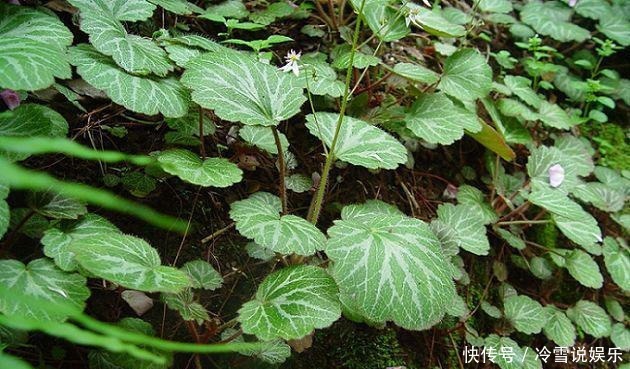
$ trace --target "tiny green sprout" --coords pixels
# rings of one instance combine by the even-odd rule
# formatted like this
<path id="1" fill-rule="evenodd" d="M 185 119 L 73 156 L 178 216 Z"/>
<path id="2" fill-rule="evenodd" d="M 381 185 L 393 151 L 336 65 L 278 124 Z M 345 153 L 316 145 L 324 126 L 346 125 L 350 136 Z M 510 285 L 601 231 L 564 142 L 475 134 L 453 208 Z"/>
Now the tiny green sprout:
<path id="1" fill-rule="evenodd" d="M 512 56 L 509 51 L 505 50 L 502 50 L 497 53 L 491 53 L 491 54 L 495 59 L 500 66 L 505 69 L 513 69 L 518 61 L 516 58 L 512 57 Z"/>
<path id="2" fill-rule="evenodd" d="M 608 39 L 604 41 L 598 38 L 594 37 L 593 36 L 593 40 L 600 46 L 595 49 L 600 57 L 608 57 L 613 55 L 619 50 L 623 49 L 623 48 L 615 44 L 612 40 Z"/>

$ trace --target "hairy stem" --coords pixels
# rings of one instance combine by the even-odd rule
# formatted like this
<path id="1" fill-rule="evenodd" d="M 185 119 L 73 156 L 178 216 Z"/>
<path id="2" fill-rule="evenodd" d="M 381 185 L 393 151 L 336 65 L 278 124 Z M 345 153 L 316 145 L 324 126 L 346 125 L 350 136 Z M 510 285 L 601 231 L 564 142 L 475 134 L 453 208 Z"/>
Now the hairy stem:
<path id="1" fill-rule="evenodd" d="M 361 25 L 361 15 L 363 11 L 365 0 L 362 0 L 358 14 L 354 32 L 352 46 L 349 63 L 346 73 L 345 87 L 338 120 L 336 126 L 335 131 L 323 169 L 320 182 L 310 210 L 308 216 L 307 220 L 314 224 L 317 223 L 323 203 L 323 199 L 327 188 L 328 176 L 334 160 L 334 151 L 345 114 L 350 93 L 350 86 L 352 77 L 354 57 L 356 52 Z"/>
<path id="2" fill-rule="evenodd" d="M 279 188 L 279 192 L 282 204 L 282 213 L 283 215 L 287 213 L 287 197 L 285 179 L 286 173 L 286 169 L 284 155 L 278 131 L 277 131 L 276 127 L 271 127 L 273 133 L 275 144 L 277 148 L 278 152 L 278 162 L 280 179 Z"/>
<path id="3" fill-rule="evenodd" d="M 203 129 L 204 117 L 203 107 L 199 106 L 199 132 L 200 150 L 200 154 L 205 161 L 206 155 L 204 140 L 204 133 Z"/>

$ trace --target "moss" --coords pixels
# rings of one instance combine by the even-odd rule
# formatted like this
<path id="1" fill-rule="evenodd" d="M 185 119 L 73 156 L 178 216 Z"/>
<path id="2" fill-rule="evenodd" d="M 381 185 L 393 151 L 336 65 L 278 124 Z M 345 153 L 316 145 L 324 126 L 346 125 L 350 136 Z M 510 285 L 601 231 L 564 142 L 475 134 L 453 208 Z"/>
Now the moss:
<path id="1" fill-rule="evenodd" d="M 600 156 L 597 164 L 620 170 L 626 170 L 630 169 L 630 146 L 628 143 L 627 130 L 617 124 L 611 123 L 597 123 L 593 122 L 586 125 L 581 126 L 581 132 L 593 142 L 599 152 Z"/>
<path id="2" fill-rule="evenodd" d="M 295 354 L 282 366 L 283 368 L 302 369 L 338 368 L 343 369 L 382 369 L 388 367 L 405 366 L 409 367 L 395 330 L 391 328 L 379 329 L 371 328 L 361 324 L 355 324 L 348 321 L 342 320 L 325 330 L 317 331 L 313 344 L 313 347 L 300 354 Z"/>
<path id="3" fill-rule="evenodd" d="M 543 246 L 550 248 L 557 248 L 558 240 L 559 233 L 557 227 L 552 223 L 546 223 L 532 227 L 530 235 L 531 239 L 536 243 Z"/>

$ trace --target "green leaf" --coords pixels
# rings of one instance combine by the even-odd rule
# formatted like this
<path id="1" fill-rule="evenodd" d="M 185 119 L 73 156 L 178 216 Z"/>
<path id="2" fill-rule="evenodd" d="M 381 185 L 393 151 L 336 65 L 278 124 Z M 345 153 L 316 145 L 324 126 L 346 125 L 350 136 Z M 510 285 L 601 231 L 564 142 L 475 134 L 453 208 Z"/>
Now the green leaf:
<path id="1" fill-rule="evenodd" d="M 333 63 L 331 64 L 333 68 L 346 70 L 350 64 L 351 54 L 351 46 L 344 44 L 334 50 L 332 55 Z M 357 69 L 364 69 L 369 67 L 378 65 L 381 61 L 381 59 L 375 56 L 366 54 L 359 51 L 355 51 L 352 61 L 352 66 Z"/>
<path id="2" fill-rule="evenodd" d="M 206 187 L 227 187 L 242 180 L 242 172 L 237 165 L 224 158 L 209 158 L 202 161 L 197 155 L 187 150 L 179 149 L 172 149 L 160 153 L 157 158 L 163 170 L 178 177 L 187 182 Z"/>
<path id="3" fill-rule="evenodd" d="M 619 348 L 624 351 L 628 351 L 630 348 L 630 329 L 626 328 L 625 324 L 617 323 L 612 326 L 610 338 L 615 347 Z"/>
<path id="4" fill-rule="evenodd" d="M 552 213 L 563 217 L 569 219 L 579 220 L 585 218 L 587 214 L 579 205 L 568 197 L 566 193 L 558 189 L 538 184 L 533 184 L 531 193 L 526 197 L 530 202 L 547 210 Z"/>
<path id="5" fill-rule="evenodd" d="M 560 164 L 565 171 L 564 180 L 556 189 L 556 191 L 568 192 L 581 182 L 578 178 L 579 175 L 584 175 L 584 169 L 581 164 L 579 158 L 572 155 L 566 155 L 563 151 L 556 147 L 539 146 L 530 150 L 530 154 L 527 165 L 527 171 L 531 179 L 532 183 L 536 183 L 542 187 L 549 187 L 549 168 L 554 165 Z"/>
<path id="6" fill-rule="evenodd" d="M 256 335 L 260 340 L 271 340 L 276 338 L 291 339 L 302 338 L 316 329 L 328 327 L 341 316 L 341 310 L 338 298 L 338 290 L 334 280 L 321 268 L 310 266 L 302 265 L 287 267 L 268 275 L 259 286 L 254 299 L 244 304 L 239 311 L 238 320 L 244 333 Z"/>
<path id="7" fill-rule="evenodd" d="M 78 265 L 74 257 L 76 255 L 67 248 L 73 241 L 88 238 L 95 238 L 100 237 L 114 233 L 120 233 L 119 229 L 104 218 L 98 215 L 92 214 L 87 214 L 77 221 L 69 221 L 60 223 L 53 227 L 46 230 L 41 240 L 42 245 L 44 246 L 43 250 L 45 255 L 53 259 L 59 268 L 65 271 L 75 271 Z"/>
<path id="8" fill-rule="evenodd" d="M 10 214 L 10 220 L 9 229 L 17 229 L 18 225 L 22 224 L 19 230 L 19 232 L 31 238 L 38 238 L 42 236 L 45 230 L 47 230 L 50 226 L 50 222 L 44 217 L 36 213 L 33 213 L 29 208 L 12 208 Z"/>
<path id="9" fill-rule="evenodd" d="M 521 99 L 531 106 L 537 109 L 541 107 L 543 100 L 531 87 L 531 81 L 525 77 L 508 75 L 504 77 L 504 82 L 509 89 L 516 95 Z"/>
<path id="10" fill-rule="evenodd" d="M 185 263 L 181 269 L 188 274 L 191 281 L 191 288 L 202 288 L 206 290 L 214 290 L 220 287 L 224 281 L 222 277 L 208 262 L 199 259 Z"/>
<path id="11" fill-rule="evenodd" d="M 444 71 L 439 84 L 438 88 L 447 94 L 463 101 L 468 101 L 485 97 L 490 91 L 492 87 L 492 70 L 482 55 L 475 49 L 464 48 L 458 50 L 447 58 L 444 64 Z"/>
<path id="12" fill-rule="evenodd" d="M 596 338 L 600 338 L 609 336 L 611 331 L 611 320 L 604 310 L 598 305 L 590 301 L 579 300 L 574 307 L 569 308 L 566 312 L 567 316 L 581 329 L 586 333 Z"/>
<path id="13" fill-rule="evenodd" d="M 37 193 L 31 193 L 27 199 L 27 202 L 30 208 L 36 212 L 48 218 L 61 219 L 76 219 L 81 215 L 87 213 L 87 209 L 84 203 L 75 199 L 64 197 L 56 193 L 50 192 L 39 192 Z"/>
<path id="14" fill-rule="evenodd" d="M 248 143 L 277 156 L 278 151 L 271 127 L 259 126 L 244 126 L 239 129 L 239 136 Z M 278 132 L 279 139 L 284 152 L 288 151 L 289 143 L 284 133 Z"/>
<path id="15" fill-rule="evenodd" d="M 78 274 L 67 273 L 59 270 L 50 259 L 36 259 L 26 265 L 16 260 L 0 260 L 0 285 L 4 285 L 8 292 L 14 295 L 24 295 L 28 297 L 36 297 L 51 303 L 64 303 L 82 310 L 85 305 L 85 300 L 90 296 L 90 291 L 86 285 L 86 278 Z M 17 314 L 43 321 L 61 321 L 66 319 L 68 315 L 58 312 L 49 312 L 35 304 L 26 304 L 18 299 L 12 299 L 0 298 L 0 312 L 7 315 Z"/>
<path id="16" fill-rule="evenodd" d="M 189 15 L 193 13 L 193 12 L 197 10 L 195 5 L 188 2 L 184 0 L 148 0 L 152 3 L 159 6 L 168 11 L 180 15 Z"/>
<path id="17" fill-rule="evenodd" d="M 252 258 L 253 258 L 265 261 L 269 261 L 275 257 L 275 252 L 269 249 L 259 245 L 253 241 L 247 242 L 246 248 L 247 254 Z"/>
<path id="18" fill-rule="evenodd" d="M 541 331 L 546 322 L 544 311 L 540 303 L 526 296 L 521 295 L 519 296 L 512 296 L 505 299 L 504 304 L 505 316 L 517 330 L 526 334 L 536 334 Z"/>
<path id="19" fill-rule="evenodd" d="M 625 313 L 623 308 L 620 303 L 620 302 L 613 298 L 607 298 L 606 297 L 605 302 L 606 309 L 611 317 L 620 322 L 623 322 L 625 319 Z"/>
<path id="20" fill-rule="evenodd" d="M 178 311 L 184 321 L 195 321 L 198 325 L 202 325 L 204 321 L 210 321 L 210 317 L 206 309 L 199 302 L 195 301 L 193 293 L 189 288 L 176 294 L 170 293 L 162 294 L 162 299 L 170 309 Z"/>
<path id="21" fill-rule="evenodd" d="M 536 32 L 543 35 L 549 36 L 556 40 L 563 42 L 567 42 L 572 41 L 581 42 L 591 37 L 589 31 L 570 22 L 570 19 L 572 11 L 563 4 L 557 1 L 548 1 L 544 2 L 536 1 L 531 1 L 522 8 L 520 14 L 521 20 L 525 23 L 533 27 Z"/>
<path id="22" fill-rule="evenodd" d="M 507 230 L 501 228 L 495 227 L 494 229 L 500 237 L 504 240 L 511 246 L 518 250 L 524 250 L 526 247 L 526 245 L 522 238 L 518 236 Z"/>
<path id="23" fill-rule="evenodd" d="M 68 251 L 75 253 L 75 258 L 79 265 L 97 277 L 105 279 L 131 289 L 149 292 L 178 292 L 191 284 L 187 274 L 173 267 L 162 266 L 158 252 L 145 241 L 133 236 L 114 233 L 94 238 L 84 238 L 73 240 L 68 247 Z"/>
<path id="24" fill-rule="evenodd" d="M 254 240 L 258 244 L 273 251 L 285 254 L 293 253 L 306 256 L 311 255 L 324 248 L 325 236 L 314 225 L 302 218 L 294 215 L 280 215 L 282 208 L 280 198 L 265 192 L 257 192 L 246 199 L 231 203 L 230 217 L 236 222 L 236 229 L 244 236 Z"/>
<path id="25" fill-rule="evenodd" d="M 511 2 L 507 0 L 477 0 L 476 3 L 480 10 L 484 12 L 495 13 L 510 13 L 513 9 Z"/>
<path id="26" fill-rule="evenodd" d="M 300 83 L 302 83 L 303 87 L 307 88 L 311 94 L 318 95 L 328 95 L 332 97 L 340 97 L 344 94 L 345 84 L 337 79 L 337 74 L 335 71 L 326 61 L 327 55 L 320 53 L 312 53 L 303 55 L 301 59 L 305 66 L 304 70 L 307 76 L 299 79 Z"/>
<path id="27" fill-rule="evenodd" d="M 601 19 L 597 27 L 599 31 L 605 34 L 606 36 L 624 46 L 630 45 L 630 22 L 625 14 L 617 12 L 612 12 Z"/>
<path id="28" fill-rule="evenodd" d="M 551 278 L 553 271 L 553 267 L 550 262 L 546 259 L 542 257 L 534 257 L 530 259 L 529 268 L 533 275 L 538 278 L 545 280 Z"/>
<path id="29" fill-rule="evenodd" d="M 305 175 L 301 174 L 294 174 L 286 177 L 285 182 L 287 189 L 291 190 L 297 193 L 301 193 L 305 192 L 309 190 L 313 187 L 313 180 L 309 177 Z"/>
<path id="30" fill-rule="evenodd" d="M 59 113 L 46 106 L 28 103 L 29 104 L 22 104 L 14 110 L 8 110 L 0 113 L 0 136 L 17 137 L 42 136 L 50 137 L 65 136 L 68 131 L 68 123 Z M 7 157 L 11 160 L 24 160 L 30 156 L 28 152 L 24 153 L 14 152 L 7 153 L 0 150 L 0 155 Z"/>
<path id="31" fill-rule="evenodd" d="M 246 7 L 241 0 L 228 0 L 216 5 L 212 5 L 207 8 L 207 12 L 221 16 L 227 18 L 232 18 L 241 19 L 247 17 L 249 14 Z"/>
<path id="32" fill-rule="evenodd" d="M 620 244 L 611 237 L 606 237 L 604 240 L 603 254 L 606 267 L 614 282 L 625 291 L 630 291 L 630 255 L 624 241 L 620 238 L 621 248 Z"/>
<path id="33" fill-rule="evenodd" d="M 73 76 L 65 54 L 66 48 L 72 43 L 73 35 L 54 14 L 30 7 L 8 4 L 3 1 L 0 5 L 0 13 L 2 17 L 0 21 L 0 87 L 15 90 L 39 90 L 48 87 L 54 83 L 56 78 L 66 79 Z"/>
<path id="34" fill-rule="evenodd" d="M 481 131 L 474 133 L 467 131 L 466 133 L 475 140 L 505 160 L 510 161 L 514 160 L 516 156 L 515 152 L 510 147 L 506 142 L 503 136 L 483 120 L 479 119 L 478 121 L 481 125 Z"/>
<path id="35" fill-rule="evenodd" d="M 405 22 L 404 17 L 399 16 L 399 12 L 391 7 L 391 1 L 387 0 L 365 0 L 362 14 L 367 24 L 375 35 L 384 42 L 389 42 L 396 41 L 408 35 L 410 31 Z M 361 1 L 357 0 L 350 1 L 357 11 L 360 9 Z"/>
<path id="36" fill-rule="evenodd" d="M 543 330 L 546 337 L 554 342 L 559 346 L 564 347 L 571 347 L 575 344 L 576 334 L 575 328 L 571 322 L 563 312 L 552 305 L 544 306 L 546 312 L 545 314 L 550 318 L 544 323 Z"/>
<path id="37" fill-rule="evenodd" d="M 612 9 L 608 2 L 599 0 L 581 0 L 575 4 L 574 8 L 575 12 L 584 17 L 593 19 L 600 20 L 608 16 L 612 15 Z"/>
<path id="38" fill-rule="evenodd" d="M 423 139 L 430 143 L 436 143 L 448 145 L 464 136 L 464 129 L 473 132 L 479 132 L 481 128 L 476 114 L 456 105 L 445 95 L 440 93 L 424 95 L 415 101 L 408 111 L 405 119 L 407 127 L 418 137 Z"/>
<path id="39" fill-rule="evenodd" d="M 589 254 L 581 250 L 574 250 L 565 258 L 566 262 L 566 268 L 573 277 L 584 286 L 592 288 L 601 288 L 603 284 L 603 278 L 597 264 Z"/>
<path id="40" fill-rule="evenodd" d="M 192 109 L 185 116 L 178 118 L 166 118 L 165 121 L 169 128 L 177 131 L 189 136 L 194 136 L 198 137 L 200 132 L 199 127 L 199 118 L 200 120 L 199 112 Z M 202 117 L 203 125 L 203 132 L 204 136 L 208 136 L 214 134 L 216 130 L 216 127 L 211 119 L 204 113 Z"/>
<path id="41" fill-rule="evenodd" d="M 135 112 L 150 115 L 161 113 L 166 117 L 180 117 L 185 115 L 188 109 L 189 99 L 188 93 L 175 78 L 157 79 L 132 75 L 118 68 L 112 60 L 96 51 L 93 47 L 86 44 L 81 44 L 70 49 L 70 62 L 77 67 L 77 72 L 89 84 L 106 92 L 107 96 L 114 102 L 123 106 Z"/>
<path id="42" fill-rule="evenodd" d="M 587 251 L 595 244 L 602 241 L 601 231 L 595 218 L 588 213 L 582 210 L 580 213 L 580 218 L 574 217 L 573 219 L 553 214 L 552 213 L 552 218 L 556 225 L 565 236 L 572 241 L 586 249 Z"/>
<path id="43" fill-rule="evenodd" d="M 455 205 L 446 203 L 440 205 L 437 210 L 438 218 L 431 222 L 431 228 L 438 237 L 444 248 L 448 250 L 453 250 L 456 254 L 459 247 L 477 255 L 487 255 L 489 251 L 490 247 L 482 217 L 477 213 L 474 205 L 466 204 Z M 471 214 L 477 214 L 472 217 Z"/>
<path id="44" fill-rule="evenodd" d="M 616 212 L 623 209 L 626 198 L 624 192 L 616 190 L 603 183 L 591 182 L 576 186 L 571 193 L 584 202 L 589 203 L 601 210 L 608 212 Z"/>
<path id="45" fill-rule="evenodd" d="M 129 73 L 140 75 L 155 74 L 161 76 L 165 76 L 174 69 L 165 51 L 152 40 L 135 35 L 128 34 L 122 22 L 132 22 L 145 19 L 151 16 L 155 9 L 154 5 L 144 0 L 95 0 L 68 0 L 71 4 L 80 10 L 80 28 L 89 35 L 91 45 L 102 54 L 112 57 L 116 64 Z"/>
<path id="46" fill-rule="evenodd" d="M 428 85 L 432 85 L 438 81 L 440 76 L 432 70 L 421 65 L 412 63 L 398 63 L 390 70 L 398 75 L 416 82 L 420 82 Z"/>
<path id="47" fill-rule="evenodd" d="M 279 339 L 273 339 L 275 340 L 261 342 L 262 346 L 258 349 L 251 349 L 238 351 L 242 355 L 255 357 L 265 362 L 272 364 L 278 364 L 283 362 L 291 356 L 291 347 L 283 341 Z M 228 338 L 235 337 L 230 342 L 245 342 L 242 334 L 240 334 L 236 329 L 228 328 L 221 333 L 221 340 L 227 340 Z"/>
<path id="48" fill-rule="evenodd" d="M 478 189 L 472 186 L 467 185 L 463 185 L 458 188 L 457 195 L 457 200 L 459 204 L 469 205 L 475 209 L 475 214 L 479 214 L 483 223 L 488 224 L 494 223 L 498 220 L 498 216 L 494 210 L 486 200 L 484 194 Z"/>
<path id="49" fill-rule="evenodd" d="M 233 51 L 219 53 L 207 53 L 189 62 L 181 79 L 182 83 L 193 90 L 192 96 L 193 100 L 205 108 L 214 110 L 217 116 L 224 120 L 253 125 L 274 126 L 298 113 L 302 104 L 306 101 L 298 80 L 291 74 L 282 72 L 274 67 L 257 61 L 242 53 Z"/>
<path id="50" fill-rule="evenodd" d="M 517 100 L 509 98 L 502 98 L 497 101 L 497 106 L 500 112 L 507 117 L 517 117 L 527 121 L 536 121 L 540 118 L 538 114 L 533 111 L 528 107 L 524 104 Z"/>
<path id="51" fill-rule="evenodd" d="M 124 188 L 130 192 L 133 195 L 137 197 L 145 197 L 156 189 L 156 181 L 153 177 L 149 176 L 142 172 L 132 171 L 134 172 L 128 172 L 123 174 L 121 178 L 121 182 Z"/>
<path id="52" fill-rule="evenodd" d="M 594 168 L 594 173 L 597 179 L 609 187 L 616 190 L 624 192 L 626 195 L 630 195 L 630 179 L 622 176 L 616 171 L 606 167 L 598 166 Z"/>
<path id="53" fill-rule="evenodd" d="M 460 25 L 452 23 L 442 16 L 440 12 L 417 5 L 413 3 L 406 3 L 406 5 L 409 9 L 407 10 L 412 18 L 412 22 L 421 27 L 428 33 L 440 37 L 461 37 L 465 35 L 466 31 L 464 27 Z"/>
<path id="54" fill-rule="evenodd" d="M 364 318 L 374 322 L 383 323 L 389 320 L 406 329 L 418 330 L 427 329 L 440 321 L 445 312 L 446 306 L 452 302 L 456 294 L 448 260 L 441 251 L 439 242 L 426 223 L 414 218 L 408 217 L 393 206 L 376 200 L 372 200 L 360 205 L 350 205 L 343 208 L 341 216 L 328 231 L 329 237 L 325 252 L 332 262 L 329 269 L 340 287 L 343 298 L 349 301 Z"/>
<path id="55" fill-rule="evenodd" d="M 566 130 L 571 128 L 574 124 L 571 119 L 568 115 L 561 107 L 554 103 L 552 103 L 542 100 L 540 106 L 538 114 L 538 118 L 546 125 L 554 128 Z"/>
<path id="56" fill-rule="evenodd" d="M 197 57 L 206 51 L 217 52 L 221 52 L 229 49 L 209 39 L 198 35 L 189 34 L 176 37 L 160 37 L 159 40 L 167 52 L 170 59 L 174 61 L 179 67 L 185 67 L 189 61 Z"/>
<path id="57" fill-rule="evenodd" d="M 487 315 L 496 319 L 500 319 L 503 315 L 500 310 L 500 309 L 484 300 L 485 301 L 482 301 L 480 306 L 481 310 L 485 312 Z"/>
<path id="58" fill-rule="evenodd" d="M 371 169 L 381 168 L 386 169 L 394 169 L 407 161 L 407 150 L 399 141 L 382 130 L 356 118 L 345 116 L 339 132 L 338 140 L 332 154 L 336 159 Z M 315 115 L 309 114 L 306 118 L 306 125 L 311 134 L 319 138 L 330 148 L 334 135 L 336 126 L 339 119 L 339 114 L 319 112 Z"/>
<path id="59" fill-rule="evenodd" d="M 514 341 L 508 337 L 501 337 L 495 334 L 490 334 L 484 341 L 486 350 L 493 349 L 496 354 L 494 362 L 500 369 L 542 369 L 542 364 L 532 349 L 527 347 L 522 348 Z M 502 352 L 509 352 L 511 355 L 501 355 Z"/>

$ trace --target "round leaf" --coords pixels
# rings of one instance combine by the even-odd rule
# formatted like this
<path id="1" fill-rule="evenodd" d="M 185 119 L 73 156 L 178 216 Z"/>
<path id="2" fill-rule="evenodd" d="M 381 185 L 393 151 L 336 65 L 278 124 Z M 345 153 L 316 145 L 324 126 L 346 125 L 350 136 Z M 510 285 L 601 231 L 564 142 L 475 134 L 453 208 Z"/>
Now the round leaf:
<path id="1" fill-rule="evenodd" d="M 24 6 L 13 5 L 2 2 L 0 6 L 0 58 L 0 88 L 6 88 L 14 90 L 38 90 L 48 87 L 54 83 L 56 78 L 70 78 L 72 74 L 65 53 L 65 48 L 72 43 L 73 35 L 56 16 L 51 13 Z"/>
<path id="2" fill-rule="evenodd" d="M 252 239 L 261 246 L 279 253 L 288 254 L 294 253 L 300 255 L 308 256 L 324 248 L 325 236 L 314 225 L 302 218 L 294 215 L 280 215 L 282 208 L 280 199 L 276 196 L 265 192 L 257 192 L 246 199 L 232 203 L 231 207 L 230 216 L 236 223 L 237 230 L 244 236 Z"/>
<path id="3" fill-rule="evenodd" d="M 448 57 L 444 64 L 444 72 L 440 81 L 438 88 L 447 94 L 463 101 L 468 101 L 484 97 L 489 93 L 492 87 L 492 70 L 482 55 L 476 49 L 470 49 L 464 48 L 457 51 Z"/>
<path id="4" fill-rule="evenodd" d="M 214 110 L 219 118 L 229 121 L 255 125 L 274 126 L 298 113 L 302 104 L 306 101 L 298 80 L 291 74 L 282 72 L 274 67 L 255 60 L 243 53 L 232 51 L 226 51 L 219 53 L 207 53 L 190 61 L 181 79 L 182 83 L 193 90 L 192 99 L 205 108 Z"/>
<path id="5" fill-rule="evenodd" d="M 66 304 L 76 307 L 82 310 L 85 304 L 85 300 L 89 297 L 90 291 L 86 285 L 86 278 L 78 274 L 67 273 L 60 270 L 48 259 L 36 259 L 26 265 L 16 260 L 0 260 L 0 283 L 7 289 L 8 293 L 21 296 L 29 296 L 53 303 Z M 0 312 L 9 316 L 13 314 L 46 321 L 50 320 L 61 321 L 68 317 L 63 312 L 42 308 L 35 304 L 25 304 L 22 300 L 0 299 Z"/>
<path id="6" fill-rule="evenodd" d="M 342 315 L 338 295 L 338 289 L 333 279 L 322 268 L 301 265 L 284 268 L 266 277 L 264 281 L 259 286 L 254 300 L 245 303 L 239 311 L 238 320 L 244 333 L 256 335 L 260 340 L 271 340 L 276 338 L 291 339 L 302 338 L 316 329 L 328 327 Z"/>
<path id="7" fill-rule="evenodd" d="M 370 201 L 364 204 L 345 206 L 340 217 L 328 231 L 330 237 L 326 247 L 326 253 L 332 262 L 330 267 L 331 273 L 338 283 L 342 294 L 366 319 L 376 322 L 392 321 L 403 328 L 417 330 L 426 329 L 437 323 L 444 315 L 446 308 L 454 299 L 455 291 L 448 261 L 441 252 L 439 242 L 426 223 L 406 216 L 394 207 L 379 201 Z"/>
<path id="8" fill-rule="evenodd" d="M 335 158 L 356 165 L 372 169 L 382 168 L 387 169 L 394 169 L 407 161 L 407 150 L 399 141 L 382 130 L 356 118 L 345 116 L 343 120 L 333 154 Z M 310 133 L 319 138 L 330 148 L 332 143 L 337 123 L 339 118 L 339 114 L 318 112 L 316 115 L 310 114 L 306 117 L 307 121 L 306 125 Z"/>
<path id="9" fill-rule="evenodd" d="M 120 234 L 110 234 L 99 237 L 78 239 L 73 241 L 68 247 L 69 251 L 73 252 L 78 263 L 85 269 L 97 277 L 105 279 L 131 289 L 148 292 L 177 292 L 190 285 L 190 281 L 186 273 L 172 267 L 162 266 L 158 252 L 142 239 L 132 236 Z"/>
<path id="10" fill-rule="evenodd" d="M 196 155 L 189 151 L 181 149 L 166 150 L 158 155 L 158 160 L 163 170 L 178 177 L 187 182 L 206 187 L 227 187 L 242 180 L 242 172 L 237 165 L 224 158 L 209 158 L 203 161 Z"/>

